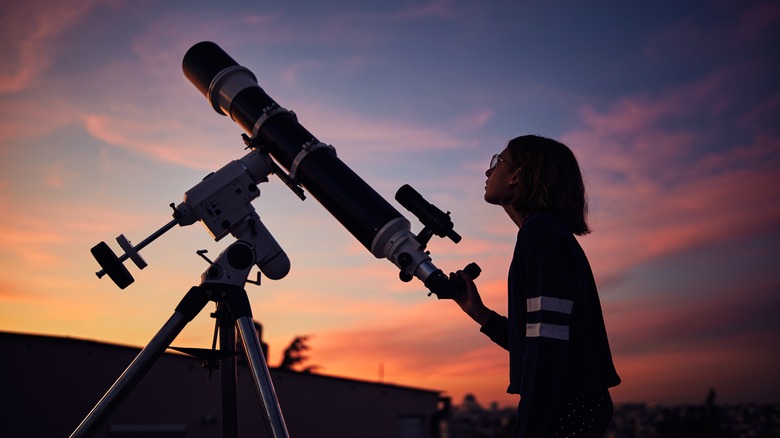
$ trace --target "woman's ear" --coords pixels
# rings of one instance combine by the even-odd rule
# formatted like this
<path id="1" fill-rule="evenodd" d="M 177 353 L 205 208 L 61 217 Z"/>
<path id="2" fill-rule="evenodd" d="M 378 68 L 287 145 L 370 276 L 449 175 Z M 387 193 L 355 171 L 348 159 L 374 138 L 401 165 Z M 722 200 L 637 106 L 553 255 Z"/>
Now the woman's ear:
<path id="1" fill-rule="evenodd" d="M 520 169 L 516 169 L 509 180 L 509 184 L 511 185 L 515 185 L 519 183 L 520 181 L 520 177 L 519 173 Z"/>

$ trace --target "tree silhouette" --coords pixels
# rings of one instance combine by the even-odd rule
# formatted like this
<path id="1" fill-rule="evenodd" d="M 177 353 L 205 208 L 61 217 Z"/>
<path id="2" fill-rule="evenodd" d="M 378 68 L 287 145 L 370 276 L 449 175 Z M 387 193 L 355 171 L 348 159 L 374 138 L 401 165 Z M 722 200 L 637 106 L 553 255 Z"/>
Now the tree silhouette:
<path id="1" fill-rule="evenodd" d="M 308 342 L 310 336 L 306 335 L 302 336 L 296 336 L 284 351 L 283 358 L 281 363 L 278 368 L 285 370 L 306 373 L 311 373 L 322 367 L 318 365 L 313 365 L 303 366 L 304 362 L 308 361 L 309 357 L 304 353 L 310 349 Z"/>

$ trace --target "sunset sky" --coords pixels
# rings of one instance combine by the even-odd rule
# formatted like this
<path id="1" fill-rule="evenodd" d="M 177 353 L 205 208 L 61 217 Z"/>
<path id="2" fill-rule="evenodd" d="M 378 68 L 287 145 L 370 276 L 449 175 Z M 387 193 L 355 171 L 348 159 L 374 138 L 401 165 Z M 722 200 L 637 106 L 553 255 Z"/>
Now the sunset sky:
<path id="1" fill-rule="evenodd" d="M 122 292 L 107 278 L 99 280 L 89 248 L 103 240 L 119 253 L 115 237 L 122 234 L 136 244 L 170 220 L 170 203 L 181 203 L 184 193 L 207 174 L 244 155 L 240 126 L 216 112 L 182 73 L 181 58 L 195 42 L 213 41 L 257 75 L 260 85 L 319 139 L 334 146 L 340 158 L 410 220 L 416 233 L 423 225 L 393 199 L 397 188 L 409 183 L 430 202 L 451 213 L 460 244 L 435 237 L 428 246 L 434 263 L 448 273 L 475 261 L 484 269 L 477 283 L 489 307 L 506 311 L 506 277 L 517 230 L 501 209 L 482 201 L 488 160 L 517 135 L 532 133 L 557 138 L 574 149 L 587 179 L 594 233 L 580 239 L 595 271 L 615 362 L 624 383 L 612 391 L 616 401 L 701 402 L 713 387 L 721 401 L 780 401 L 780 390 L 780 82 L 780 3 L 773 1 L 554 2 L 441 0 L 380 2 L 307 0 L 287 2 L 32 0 L 0 3 L 0 331 L 45 334 L 143 347 L 150 340 L 208 265 L 194 252 L 206 248 L 212 258 L 231 243 L 231 237 L 215 242 L 200 224 L 175 228 L 140 252 L 149 265 L 143 272 L 128 263 L 136 282 Z M 283 349 L 297 335 L 310 335 L 309 364 L 320 366 L 319 373 L 442 391 L 458 403 L 470 392 L 482 403 L 516 404 L 518 398 L 506 394 L 508 354 L 490 342 L 453 302 L 429 297 L 421 282 L 402 283 L 390 261 L 375 258 L 310 195 L 302 202 L 274 176 L 252 204 L 292 261 L 290 275 L 247 287 L 256 319 L 263 324 L 271 367 L 280 363 Z M 213 329 L 209 306 L 175 341 L 176 346 L 209 348 Z"/>

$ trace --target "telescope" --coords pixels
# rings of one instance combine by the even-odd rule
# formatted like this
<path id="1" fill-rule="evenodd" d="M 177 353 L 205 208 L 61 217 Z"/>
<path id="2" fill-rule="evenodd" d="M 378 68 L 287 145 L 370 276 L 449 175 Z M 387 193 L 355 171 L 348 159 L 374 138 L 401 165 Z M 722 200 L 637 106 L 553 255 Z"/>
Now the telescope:
<path id="1" fill-rule="evenodd" d="M 255 75 L 248 69 L 240 65 L 215 43 L 206 41 L 193 45 L 185 55 L 182 65 L 185 76 L 206 98 L 216 112 L 229 117 L 244 129 L 244 142 L 254 150 L 271 157 L 290 173 L 283 178 L 291 188 L 303 186 L 368 250 L 377 258 L 386 258 L 400 270 L 399 276 L 404 282 L 416 277 L 439 299 L 457 297 L 464 286 L 459 276 L 452 274 L 448 276 L 433 264 L 426 248 L 427 242 L 434 234 L 458 242 L 461 238 L 454 230 L 449 215 L 430 204 L 407 184 L 398 191 L 396 199 L 423 222 L 424 228 L 419 235 L 412 234 L 410 222 L 339 158 L 334 147 L 320 141 L 301 124 L 294 113 L 282 107 L 261 88 Z M 472 262 L 464 270 L 473 278 L 479 275 L 480 268 Z"/>
<path id="2" fill-rule="evenodd" d="M 102 268 L 97 274 L 98 278 L 108 275 L 122 290 L 135 281 L 123 263 L 130 258 L 140 270 L 147 266 L 139 251 L 176 225 L 187 226 L 200 221 L 216 241 L 230 235 L 237 239 L 212 262 L 199 251 L 210 267 L 201 275 L 201 284 L 190 289 L 169 319 L 138 355 L 74 431 L 70 438 L 91 437 L 127 396 L 188 323 L 211 301 L 217 302 L 215 337 L 211 351 L 203 352 L 198 349 L 178 349 L 206 358 L 209 372 L 214 368 L 213 358 L 219 358 L 223 400 L 222 407 L 223 437 L 237 437 L 236 366 L 234 354 L 237 338 L 241 340 L 259 401 L 263 407 L 267 427 L 274 437 L 289 437 L 253 320 L 244 283 L 260 283 L 246 278 L 255 265 L 268 278 L 277 280 L 286 276 L 290 268 L 290 260 L 260 219 L 251 202 L 261 195 L 257 185 L 268 180 L 268 175 L 275 174 L 302 199 L 304 187 L 356 238 L 377 258 L 387 258 L 400 269 L 399 277 L 406 282 L 417 276 L 438 299 L 457 298 L 466 285 L 461 277 L 453 273 L 447 276 L 433 264 L 426 247 L 433 235 L 450 238 L 456 244 L 462 239 L 454 230 L 450 215 L 429 203 L 409 185 L 403 185 L 396 194 L 396 200 L 420 219 L 424 227 L 418 235 L 411 233 L 411 223 L 336 156 L 335 148 L 319 141 L 299 123 L 295 114 L 281 107 L 261 89 L 253 72 L 238 64 L 213 42 L 195 44 L 185 55 L 183 65 L 184 74 L 205 96 L 219 114 L 228 115 L 250 135 L 242 134 L 250 152 L 207 176 L 185 193 L 184 200 L 173 207 L 173 219 L 134 247 L 122 234 L 116 238 L 124 253 L 118 257 L 104 241 L 90 250 Z M 474 262 L 463 269 L 473 279 L 479 275 L 480 269 Z M 218 335 L 222 352 L 215 351 Z"/>

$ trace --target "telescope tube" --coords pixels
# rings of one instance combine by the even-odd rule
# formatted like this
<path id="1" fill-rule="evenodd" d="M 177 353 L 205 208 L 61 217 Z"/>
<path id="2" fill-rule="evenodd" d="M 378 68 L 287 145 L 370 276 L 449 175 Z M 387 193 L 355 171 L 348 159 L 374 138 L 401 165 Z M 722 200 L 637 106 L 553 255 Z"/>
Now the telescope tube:
<path id="1" fill-rule="evenodd" d="M 321 203 L 353 236 L 377 258 L 387 258 L 404 271 L 421 279 L 429 289 L 441 298 L 450 286 L 446 276 L 430 262 L 430 258 L 410 231 L 410 222 L 336 156 L 333 147 L 322 143 L 300 124 L 293 113 L 283 108 L 260 87 L 254 74 L 239 64 L 213 42 L 201 42 L 190 48 L 185 55 L 182 63 L 184 74 L 208 100 L 217 113 L 228 116 L 242 127 L 253 138 L 253 144 L 259 144 L 262 151 L 269 154 Z"/>

